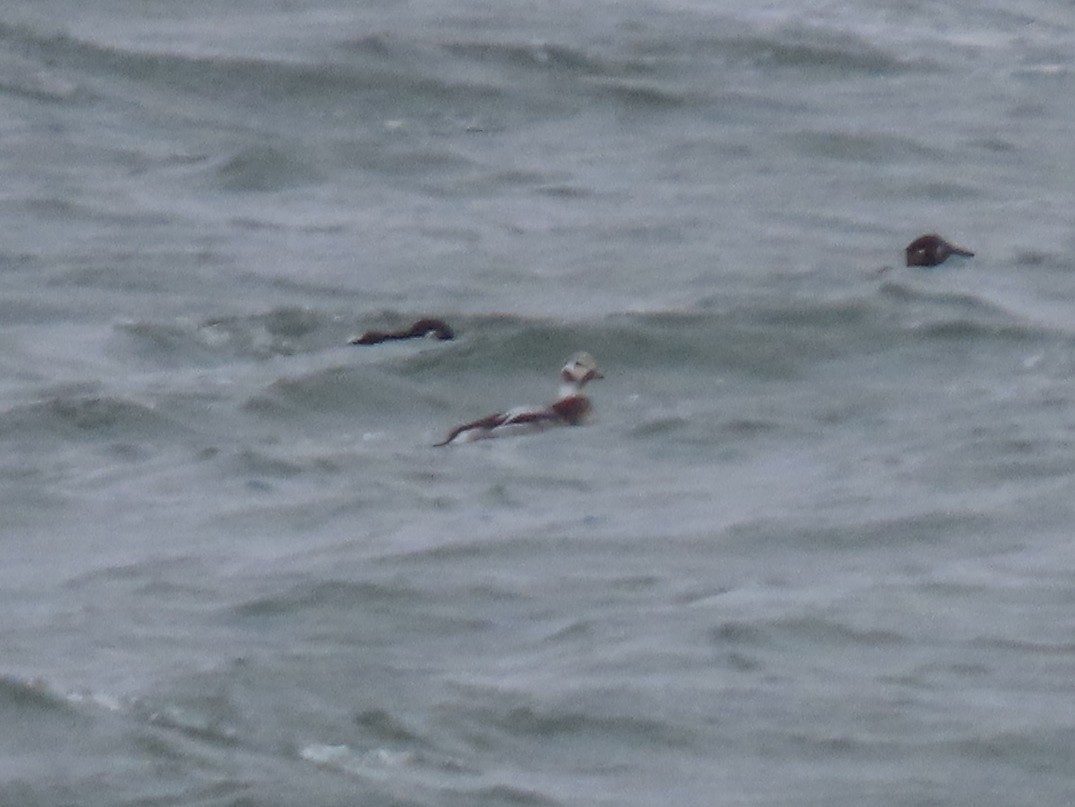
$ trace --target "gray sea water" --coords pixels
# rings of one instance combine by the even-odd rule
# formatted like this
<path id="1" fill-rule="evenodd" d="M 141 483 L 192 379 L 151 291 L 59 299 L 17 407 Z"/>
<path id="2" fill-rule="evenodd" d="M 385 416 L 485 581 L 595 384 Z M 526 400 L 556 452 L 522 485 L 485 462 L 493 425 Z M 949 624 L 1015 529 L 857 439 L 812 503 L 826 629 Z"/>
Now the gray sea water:
<path id="1" fill-rule="evenodd" d="M 853 0 L 849 2 L 260 0 L 8 0 L 0 10 L 0 788 L 2 806 L 265 807 L 347 805 L 1071 807 L 1075 795 L 1075 5 L 1057 0 Z M 597 418 L 582 427 L 442 449 L 431 446 L 454 423 L 552 397 L 562 361 L 578 349 L 593 353 L 607 378 L 590 386 Z M 901 267 L 903 246 L 934 230 L 977 252 L 931 271 Z M 350 347 L 353 334 L 443 316 L 460 338 Z"/>

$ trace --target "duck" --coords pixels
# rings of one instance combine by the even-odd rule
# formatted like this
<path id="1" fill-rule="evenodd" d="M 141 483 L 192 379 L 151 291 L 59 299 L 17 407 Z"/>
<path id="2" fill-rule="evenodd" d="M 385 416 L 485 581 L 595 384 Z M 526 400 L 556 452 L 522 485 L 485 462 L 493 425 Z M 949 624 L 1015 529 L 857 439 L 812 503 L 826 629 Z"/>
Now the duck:
<path id="1" fill-rule="evenodd" d="M 561 384 L 558 396 L 553 402 L 543 407 L 521 407 L 504 412 L 490 415 L 452 428 L 442 440 L 433 445 L 442 446 L 510 435 L 540 431 L 553 426 L 578 425 L 583 422 L 592 409 L 589 398 L 582 394 L 583 387 L 592 380 L 604 378 L 591 354 L 580 352 L 570 357 L 559 373 Z"/>
<path id="2" fill-rule="evenodd" d="M 430 337 L 443 341 L 455 339 L 455 334 L 451 327 L 443 320 L 435 318 L 423 318 L 416 321 L 407 329 L 395 331 L 379 331 L 375 330 L 367 331 L 350 339 L 348 344 L 355 345 L 373 345 L 392 340 L 402 340 L 425 337 Z"/>
<path id="3" fill-rule="evenodd" d="M 936 234 L 926 234 L 915 239 L 905 248 L 906 262 L 907 267 L 915 266 L 930 267 L 937 266 L 945 262 L 950 256 L 955 255 L 967 257 L 973 257 L 975 253 L 965 248 L 952 244 Z"/>

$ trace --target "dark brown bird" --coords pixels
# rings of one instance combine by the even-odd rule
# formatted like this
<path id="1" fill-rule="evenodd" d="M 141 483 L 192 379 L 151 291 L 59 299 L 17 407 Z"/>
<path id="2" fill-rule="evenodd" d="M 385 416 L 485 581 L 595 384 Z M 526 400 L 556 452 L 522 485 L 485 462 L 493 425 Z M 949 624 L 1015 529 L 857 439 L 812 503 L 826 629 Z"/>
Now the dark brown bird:
<path id="1" fill-rule="evenodd" d="M 952 255 L 971 257 L 975 256 L 973 251 L 951 244 L 936 234 L 927 234 L 919 237 L 912 241 L 906 248 L 906 265 L 930 267 L 937 266 L 943 263 Z"/>
<path id="2" fill-rule="evenodd" d="M 442 320 L 433 318 L 424 318 L 414 322 L 408 329 L 397 331 L 367 331 L 349 340 L 349 344 L 356 345 L 373 345 L 392 340 L 403 340 L 430 336 L 440 340 L 454 340 L 454 333 L 450 326 Z"/>

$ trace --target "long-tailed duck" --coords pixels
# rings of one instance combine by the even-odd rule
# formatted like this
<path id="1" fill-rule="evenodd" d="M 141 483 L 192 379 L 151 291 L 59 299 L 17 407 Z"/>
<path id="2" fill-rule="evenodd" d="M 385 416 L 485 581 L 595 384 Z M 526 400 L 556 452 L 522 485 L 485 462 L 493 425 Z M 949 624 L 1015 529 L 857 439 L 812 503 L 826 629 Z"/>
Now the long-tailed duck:
<path id="1" fill-rule="evenodd" d="M 453 340 L 455 335 L 451 327 L 443 320 L 432 318 L 425 318 L 415 321 L 408 329 L 396 331 L 367 331 L 349 340 L 349 344 L 356 345 L 373 345 L 392 340 L 403 340 L 424 337 L 431 337 L 441 340 Z"/>
<path id="2" fill-rule="evenodd" d="M 561 385 L 557 399 L 545 407 L 522 407 L 503 413 L 494 414 L 453 428 L 437 446 L 537 431 L 553 426 L 568 425 L 579 425 L 591 410 L 591 402 L 580 390 L 591 380 L 603 378 L 593 358 L 585 352 L 572 356 L 560 371 Z"/>
<path id="3" fill-rule="evenodd" d="M 971 257 L 975 256 L 973 251 L 951 244 L 936 234 L 928 234 L 919 237 L 912 241 L 905 249 L 907 266 L 920 266 L 931 267 L 940 265 L 952 255 Z"/>

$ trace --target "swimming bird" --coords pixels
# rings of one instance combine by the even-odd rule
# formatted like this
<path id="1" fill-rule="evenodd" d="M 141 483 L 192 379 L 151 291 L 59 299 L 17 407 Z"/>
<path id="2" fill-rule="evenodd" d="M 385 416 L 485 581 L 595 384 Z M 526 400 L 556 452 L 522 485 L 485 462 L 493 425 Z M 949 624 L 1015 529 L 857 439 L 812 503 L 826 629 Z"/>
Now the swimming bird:
<path id="1" fill-rule="evenodd" d="M 920 266 L 933 267 L 941 264 L 952 255 L 971 257 L 975 256 L 973 251 L 951 244 L 936 234 L 927 234 L 917 238 L 908 245 L 905 250 L 907 266 Z"/>
<path id="2" fill-rule="evenodd" d="M 582 422 L 592 408 L 589 399 L 580 392 L 589 381 L 603 378 L 593 358 L 587 353 L 582 352 L 571 357 L 560 371 L 561 385 L 557 399 L 544 407 L 522 407 L 505 412 L 491 415 L 457 426 L 450 430 L 444 439 L 434 445 L 440 446 L 502 436 L 539 431 L 547 427 L 565 425 L 577 425 Z"/>
<path id="3" fill-rule="evenodd" d="M 356 345 L 373 345 L 392 340 L 403 340 L 424 337 L 433 337 L 439 340 L 452 340 L 455 336 L 451 327 L 444 320 L 432 318 L 424 318 L 416 321 L 408 329 L 397 331 L 367 331 L 349 340 L 349 344 Z"/>

